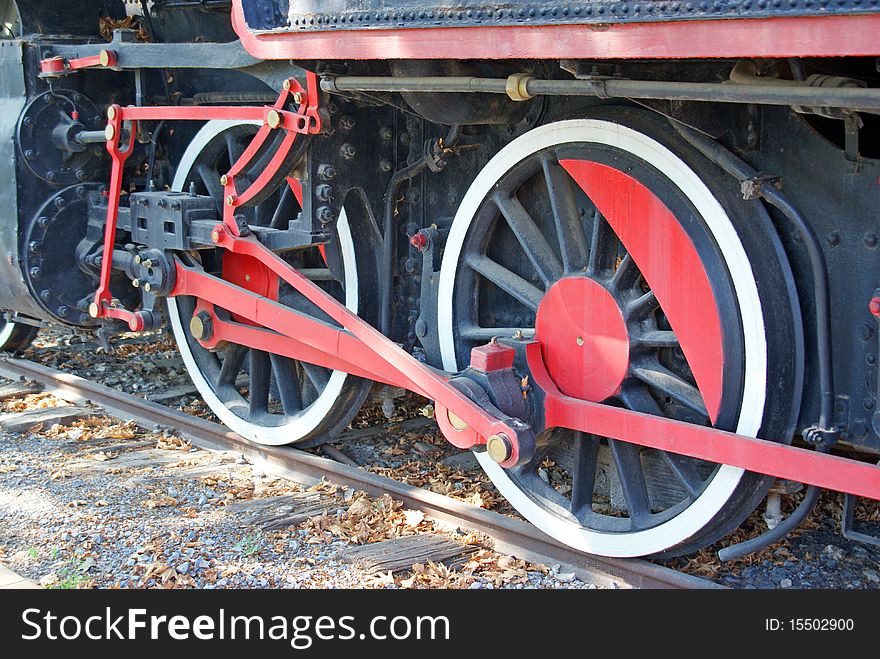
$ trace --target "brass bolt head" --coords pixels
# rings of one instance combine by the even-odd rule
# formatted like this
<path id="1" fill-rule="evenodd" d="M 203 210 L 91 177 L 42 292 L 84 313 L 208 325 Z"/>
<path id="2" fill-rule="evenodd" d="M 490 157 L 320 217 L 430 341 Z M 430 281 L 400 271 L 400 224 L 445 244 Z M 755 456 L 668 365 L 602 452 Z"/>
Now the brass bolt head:
<path id="1" fill-rule="evenodd" d="M 468 425 L 457 415 L 451 411 L 447 411 L 447 417 L 450 423 L 455 430 L 461 431 L 467 429 Z"/>
<path id="2" fill-rule="evenodd" d="M 208 341 L 213 335 L 213 323 L 210 315 L 203 310 L 193 316 L 190 323 L 190 332 L 195 339 L 201 341 Z"/>
<path id="3" fill-rule="evenodd" d="M 230 206 L 233 206 L 235 202 L 235 197 L 232 195 L 228 195 L 226 198 L 226 204 Z"/>
<path id="4" fill-rule="evenodd" d="M 211 235 L 212 240 L 215 244 L 219 242 L 220 240 L 220 235 L 219 231 L 213 231 Z"/>
<path id="5" fill-rule="evenodd" d="M 583 337 L 579 336 L 576 338 L 576 342 L 578 346 L 582 346 L 584 345 L 584 341 Z"/>
<path id="6" fill-rule="evenodd" d="M 147 259 L 142 262 L 143 267 L 148 268 L 146 269 L 152 268 L 154 264 L 153 263 L 151 259 Z"/>
<path id="7" fill-rule="evenodd" d="M 141 256 L 139 255 L 135 255 L 133 260 L 135 264 L 140 264 L 142 260 Z"/>
<path id="8" fill-rule="evenodd" d="M 283 81 L 283 89 L 288 91 L 291 87 L 291 80 L 287 79 Z"/>
<path id="9" fill-rule="evenodd" d="M 266 122 L 269 127 L 273 129 L 279 128 L 282 124 L 282 116 L 278 111 L 273 109 L 268 112 L 266 118 Z"/>
<path id="10" fill-rule="evenodd" d="M 140 287 L 140 283 L 139 279 L 135 279 L 131 281 L 133 287 L 138 288 Z"/>
<path id="11" fill-rule="evenodd" d="M 115 120 L 117 113 L 117 108 L 114 106 L 110 106 L 107 110 L 107 114 L 108 120 L 112 121 Z"/>
<path id="12" fill-rule="evenodd" d="M 102 66 L 105 67 L 111 66 L 110 65 L 112 57 L 110 51 L 106 50 L 102 50 L 99 55 L 99 60 Z"/>
<path id="13" fill-rule="evenodd" d="M 107 141 L 112 141 L 116 137 L 116 133 L 115 129 L 113 125 L 108 125 L 105 129 L 105 137 Z"/>
<path id="14" fill-rule="evenodd" d="M 90 317 L 94 318 L 98 318 L 100 310 L 96 303 L 91 303 L 88 309 Z"/>
<path id="15" fill-rule="evenodd" d="M 298 92 L 293 94 L 293 99 L 295 103 L 300 104 L 303 102 L 303 97 L 302 93 Z"/>
<path id="16" fill-rule="evenodd" d="M 512 451 L 512 446 L 506 436 L 500 435 L 494 435 L 488 438 L 486 446 L 489 457 L 496 463 L 502 463 L 506 461 L 511 457 Z"/>
<path id="17" fill-rule="evenodd" d="M 152 289 L 151 284 L 148 282 L 144 284 L 144 287 L 143 287 L 146 292 L 150 292 Z"/>
<path id="18" fill-rule="evenodd" d="M 220 184 L 224 187 L 228 185 L 229 181 L 229 179 L 228 175 L 222 175 L 220 179 Z"/>

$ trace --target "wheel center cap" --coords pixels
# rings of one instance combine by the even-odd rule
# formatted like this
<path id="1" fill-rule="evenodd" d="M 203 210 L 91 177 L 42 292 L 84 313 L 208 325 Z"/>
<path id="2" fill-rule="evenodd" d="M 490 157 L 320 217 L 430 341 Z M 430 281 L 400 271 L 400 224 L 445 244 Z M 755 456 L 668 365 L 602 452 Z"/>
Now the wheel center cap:
<path id="1" fill-rule="evenodd" d="M 586 277 L 566 277 L 552 286 L 541 301 L 536 318 L 536 338 L 541 344 L 543 357 L 549 374 L 562 393 L 575 398 L 596 402 L 604 400 L 616 393 L 628 372 L 630 347 L 629 333 L 619 305 L 608 290 L 595 281 Z"/>

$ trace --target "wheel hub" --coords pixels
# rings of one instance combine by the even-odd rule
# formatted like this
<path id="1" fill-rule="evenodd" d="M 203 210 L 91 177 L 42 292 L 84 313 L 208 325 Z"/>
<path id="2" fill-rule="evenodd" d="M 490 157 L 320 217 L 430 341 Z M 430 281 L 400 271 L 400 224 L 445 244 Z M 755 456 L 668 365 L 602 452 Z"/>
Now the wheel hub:
<path id="1" fill-rule="evenodd" d="M 618 391 L 629 369 L 630 345 L 629 333 L 620 306 L 610 292 L 595 280 L 581 275 L 561 279 L 548 290 L 539 307 L 536 319 L 536 338 L 541 343 L 543 356 L 548 372 L 559 389 L 566 395 L 580 399 L 597 402 L 607 399 Z"/>

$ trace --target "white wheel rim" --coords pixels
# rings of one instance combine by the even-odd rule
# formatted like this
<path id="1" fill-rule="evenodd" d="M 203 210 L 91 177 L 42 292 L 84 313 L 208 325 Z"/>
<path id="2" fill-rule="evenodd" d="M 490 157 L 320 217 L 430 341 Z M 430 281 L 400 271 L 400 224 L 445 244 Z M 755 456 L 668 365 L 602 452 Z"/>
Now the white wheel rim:
<path id="1" fill-rule="evenodd" d="M 0 330 L 0 350 L 6 349 L 7 345 L 11 338 L 16 327 L 15 323 L 11 321 L 5 321 Z"/>
<path id="2" fill-rule="evenodd" d="M 187 333 L 175 298 L 168 298 L 168 305 L 170 322 L 183 360 L 193 382 L 207 404 L 222 422 L 239 435 L 257 443 L 267 445 L 283 445 L 295 443 L 313 432 L 327 417 L 341 393 L 348 375 L 341 371 L 333 371 L 326 386 L 315 402 L 288 422 L 277 426 L 260 426 L 242 418 L 221 401 L 200 370 L 187 340 Z M 259 126 L 260 122 L 222 121 L 210 121 L 196 135 L 182 158 L 172 185 L 173 190 L 183 190 L 198 156 L 207 145 L 227 130 L 247 124 Z M 343 209 L 338 219 L 337 228 L 345 274 L 345 306 L 355 313 L 359 312 L 358 279 L 353 239 L 347 217 Z"/>
<path id="3" fill-rule="evenodd" d="M 735 228 L 721 205 L 697 174 L 672 152 L 655 140 L 633 129 L 604 120 L 584 119 L 557 122 L 534 129 L 507 145 L 482 170 L 466 194 L 455 217 L 447 242 L 441 269 L 438 298 L 439 336 L 444 368 L 449 371 L 459 370 L 454 338 L 453 296 L 461 254 L 471 221 L 498 179 L 513 167 L 537 151 L 570 143 L 592 143 L 616 148 L 635 155 L 665 174 L 693 204 L 706 223 L 721 251 L 731 277 L 742 319 L 745 351 L 744 392 L 736 433 L 756 437 L 762 423 L 766 391 L 767 348 L 761 304 L 751 265 Z M 684 542 L 709 524 L 729 500 L 746 472 L 738 467 L 721 466 L 699 497 L 681 513 L 656 527 L 631 533 L 607 533 L 591 530 L 553 515 L 524 493 L 500 466 L 483 453 L 476 453 L 477 459 L 501 493 L 528 520 L 547 534 L 572 547 L 590 553 L 619 557 L 641 556 L 661 552 Z"/>

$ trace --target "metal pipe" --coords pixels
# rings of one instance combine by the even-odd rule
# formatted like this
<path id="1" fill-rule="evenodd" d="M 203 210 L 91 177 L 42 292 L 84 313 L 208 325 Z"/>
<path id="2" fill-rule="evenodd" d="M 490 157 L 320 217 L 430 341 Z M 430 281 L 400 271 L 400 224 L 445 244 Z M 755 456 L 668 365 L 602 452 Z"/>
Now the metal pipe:
<path id="1" fill-rule="evenodd" d="M 818 236 L 813 228 L 794 205 L 778 190 L 771 185 L 760 185 L 756 191 L 764 200 L 779 210 L 794 226 L 801 235 L 808 254 L 814 286 L 814 298 L 816 309 L 816 332 L 818 367 L 821 400 L 819 422 L 819 432 L 833 433 L 834 393 L 832 359 L 831 324 L 829 279 L 827 266 Z M 671 121 L 673 127 L 691 144 L 712 161 L 742 183 L 758 180 L 758 172 L 714 140 L 676 121 Z"/>
<path id="2" fill-rule="evenodd" d="M 718 553 L 719 560 L 728 561 L 740 558 L 781 540 L 802 523 L 812 510 L 817 502 L 821 489 L 815 486 L 808 486 L 804 498 L 792 514 L 772 529 L 755 538 L 721 549 Z"/>
<path id="3" fill-rule="evenodd" d="M 773 105 L 818 106 L 828 108 L 843 108 L 857 111 L 880 110 L 880 89 L 862 88 L 824 88 L 795 83 L 791 85 L 769 85 L 604 79 L 547 80 L 524 77 L 515 88 L 525 91 L 526 97 L 541 95 L 564 96 L 589 96 L 603 98 L 655 99 Z M 321 88 L 330 93 L 349 92 L 401 92 L 510 94 L 510 79 L 466 77 L 425 77 L 339 76 L 322 79 Z"/>

